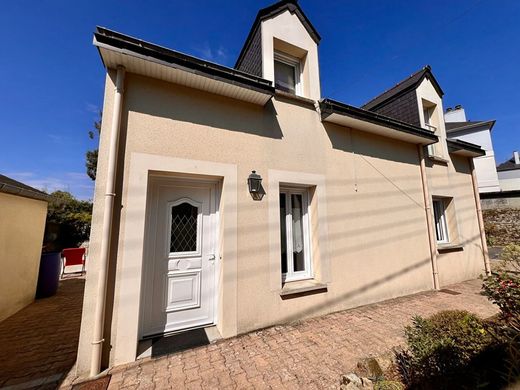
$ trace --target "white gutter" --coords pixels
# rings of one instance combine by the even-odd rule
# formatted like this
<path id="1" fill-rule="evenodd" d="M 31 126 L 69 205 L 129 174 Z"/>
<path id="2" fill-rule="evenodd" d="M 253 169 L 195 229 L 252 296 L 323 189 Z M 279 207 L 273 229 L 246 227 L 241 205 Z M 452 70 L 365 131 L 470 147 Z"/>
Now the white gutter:
<path id="1" fill-rule="evenodd" d="M 424 154 L 423 145 L 417 145 L 419 155 L 422 186 L 423 194 L 426 215 L 430 252 L 430 256 L 432 268 L 433 276 L 433 285 L 435 290 L 440 290 L 439 282 L 437 262 L 437 253 L 436 238 L 433 229 L 433 225 L 431 207 L 431 203 L 426 175 L 425 158 Z"/>
<path id="2" fill-rule="evenodd" d="M 475 167 L 474 162 L 472 157 L 470 161 L 471 172 L 475 202 L 476 206 L 478 222 L 480 234 L 481 244 L 483 254 L 484 258 L 484 263 L 486 275 L 491 275 L 491 270 L 489 256 L 485 234 L 485 231 L 480 198 L 478 187 L 478 182 L 477 180 Z"/>
<path id="3" fill-rule="evenodd" d="M 98 280 L 98 287 L 96 295 L 96 304 L 94 318 L 94 329 L 93 334 L 90 376 L 92 377 L 100 373 L 101 361 L 104 340 L 103 337 L 108 271 L 113 211 L 115 193 L 116 173 L 121 114 L 125 73 L 125 68 L 121 66 L 117 66 L 117 73 L 113 107 L 113 111 L 108 156 L 108 168 L 106 184 L 105 201 L 102 230 L 101 247 Z"/>

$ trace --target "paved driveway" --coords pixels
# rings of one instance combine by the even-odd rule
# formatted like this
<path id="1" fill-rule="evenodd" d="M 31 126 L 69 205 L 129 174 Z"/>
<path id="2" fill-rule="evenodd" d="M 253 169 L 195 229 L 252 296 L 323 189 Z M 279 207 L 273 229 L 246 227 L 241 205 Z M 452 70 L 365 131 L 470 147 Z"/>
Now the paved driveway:
<path id="1" fill-rule="evenodd" d="M 338 387 L 340 375 L 351 370 L 359 360 L 368 356 L 383 354 L 393 347 L 403 343 L 403 326 L 410 323 L 410 319 L 416 314 L 427 316 L 444 309 L 467 309 L 483 317 L 491 316 L 497 312 L 495 307 L 479 294 L 481 281 L 474 280 L 447 287 L 448 292 L 427 292 L 303 321 L 297 324 L 277 326 L 206 346 L 158 358 L 147 358 L 131 364 L 112 369 L 109 389 L 168 389 L 230 389 L 239 388 L 318 389 Z"/>
<path id="2" fill-rule="evenodd" d="M 15 390 L 36 388 L 41 389 L 55 389 L 72 367 L 76 359 L 85 279 L 79 278 L 72 278 L 61 281 L 57 294 L 52 297 L 37 300 L 33 303 L 0 323 L 0 388 Z"/>

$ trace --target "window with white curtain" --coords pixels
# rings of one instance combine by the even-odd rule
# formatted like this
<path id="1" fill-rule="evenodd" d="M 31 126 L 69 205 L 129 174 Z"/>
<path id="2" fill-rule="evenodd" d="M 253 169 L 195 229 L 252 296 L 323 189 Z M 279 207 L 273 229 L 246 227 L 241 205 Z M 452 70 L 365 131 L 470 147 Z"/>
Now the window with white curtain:
<path id="1" fill-rule="evenodd" d="M 446 210 L 445 203 L 442 199 L 436 198 L 438 199 L 433 199 L 433 205 L 435 228 L 436 234 L 436 238 L 438 243 L 448 243 L 449 241 L 448 231 L 446 219 Z"/>
<path id="2" fill-rule="evenodd" d="M 284 188 L 280 190 L 280 215 L 281 237 L 281 258 L 282 278 L 283 282 L 312 278 L 310 243 L 309 230 L 309 217 L 308 213 L 309 197 L 307 189 L 291 188 Z"/>

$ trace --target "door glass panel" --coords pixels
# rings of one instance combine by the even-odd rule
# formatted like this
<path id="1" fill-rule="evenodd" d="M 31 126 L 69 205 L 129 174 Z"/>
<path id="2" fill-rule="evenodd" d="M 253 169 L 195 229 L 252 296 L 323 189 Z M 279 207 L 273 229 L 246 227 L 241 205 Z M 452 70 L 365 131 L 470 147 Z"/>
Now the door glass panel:
<path id="1" fill-rule="evenodd" d="M 280 215 L 281 237 L 281 265 L 283 274 L 287 273 L 287 242 L 286 219 L 286 193 L 280 193 Z"/>
<path id="2" fill-rule="evenodd" d="M 197 207 L 185 202 L 171 208 L 171 229 L 170 252 L 192 252 L 197 250 L 197 239 L 198 209 Z"/>
<path id="3" fill-rule="evenodd" d="M 303 212 L 302 205 L 303 203 L 301 194 L 291 194 L 292 214 L 292 224 L 293 246 L 293 266 L 294 272 L 303 271 L 305 270 L 304 241 L 303 228 Z"/>

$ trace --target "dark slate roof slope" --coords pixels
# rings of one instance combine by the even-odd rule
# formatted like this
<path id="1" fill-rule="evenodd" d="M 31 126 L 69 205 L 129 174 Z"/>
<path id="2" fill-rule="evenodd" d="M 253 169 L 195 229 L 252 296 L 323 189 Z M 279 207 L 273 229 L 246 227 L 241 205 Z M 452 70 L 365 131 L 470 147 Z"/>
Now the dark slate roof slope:
<path id="1" fill-rule="evenodd" d="M 424 67 L 388 90 L 377 96 L 362 106 L 363 109 L 373 111 L 389 103 L 408 91 L 417 87 L 422 82 L 424 78 L 428 78 L 432 83 L 434 87 L 441 97 L 445 94 L 444 93 L 432 73 L 429 64 Z"/>
<path id="2" fill-rule="evenodd" d="M 246 53 L 251 45 L 256 31 L 262 21 L 273 17 L 287 10 L 298 17 L 305 28 L 314 41 L 318 44 L 321 39 L 320 35 L 310 21 L 306 16 L 301 8 L 298 4 L 298 0 L 282 0 L 258 11 L 257 15 L 235 64 L 235 68 L 239 68 L 243 60 Z"/>
<path id="3" fill-rule="evenodd" d="M 520 169 L 520 164 L 515 164 L 515 162 L 514 157 L 509 160 L 497 166 L 497 171 L 501 171 L 516 170 Z"/>
<path id="4" fill-rule="evenodd" d="M 46 193 L 36 189 L 25 184 L 8 177 L 0 174 L 0 192 L 21 196 L 34 199 L 48 201 L 51 197 Z"/>

